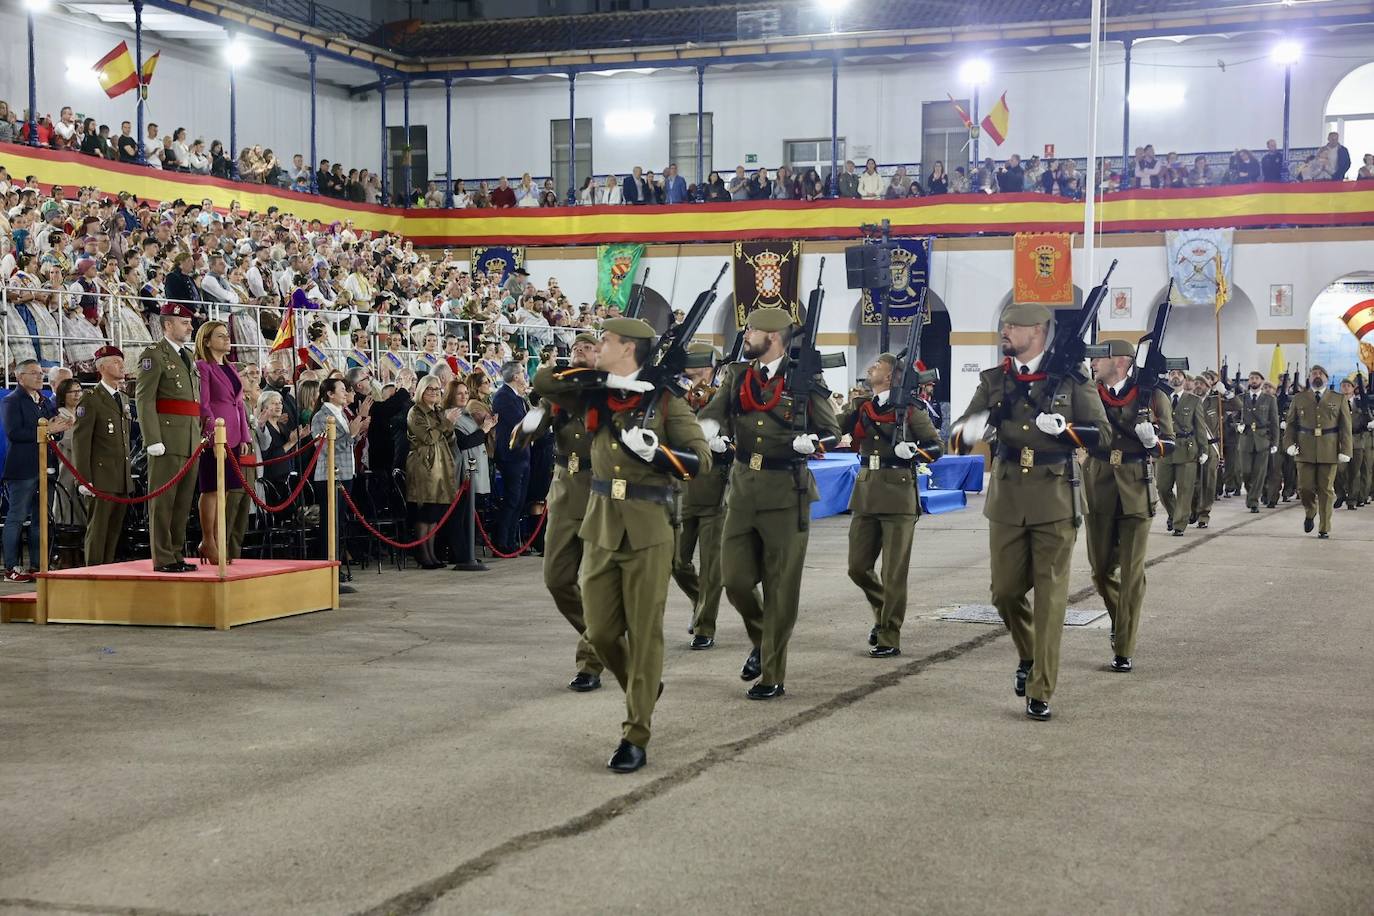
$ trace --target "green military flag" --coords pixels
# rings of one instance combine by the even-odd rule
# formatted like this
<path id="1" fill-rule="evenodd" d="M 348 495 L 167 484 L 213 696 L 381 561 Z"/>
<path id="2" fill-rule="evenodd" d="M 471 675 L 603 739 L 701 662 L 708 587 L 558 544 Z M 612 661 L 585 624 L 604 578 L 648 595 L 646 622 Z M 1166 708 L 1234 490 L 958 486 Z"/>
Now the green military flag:
<path id="1" fill-rule="evenodd" d="M 617 243 L 597 246 L 598 270 L 597 303 L 616 306 L 623 312 L 629 303 L 638 265 L 646 247 L 642 244 Z"/>

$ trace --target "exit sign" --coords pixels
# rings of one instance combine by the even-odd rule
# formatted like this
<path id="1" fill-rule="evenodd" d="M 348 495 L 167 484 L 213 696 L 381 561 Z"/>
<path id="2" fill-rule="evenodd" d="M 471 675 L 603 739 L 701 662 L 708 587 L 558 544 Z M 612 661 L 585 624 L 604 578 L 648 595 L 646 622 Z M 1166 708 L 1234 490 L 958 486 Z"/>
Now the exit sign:
<path id="1" fill-rule="evenodd" d="M 745 157 L 745 164 L 756 164 L 758 161 L 758 155 L 755 153 L 747 153 Z"/>

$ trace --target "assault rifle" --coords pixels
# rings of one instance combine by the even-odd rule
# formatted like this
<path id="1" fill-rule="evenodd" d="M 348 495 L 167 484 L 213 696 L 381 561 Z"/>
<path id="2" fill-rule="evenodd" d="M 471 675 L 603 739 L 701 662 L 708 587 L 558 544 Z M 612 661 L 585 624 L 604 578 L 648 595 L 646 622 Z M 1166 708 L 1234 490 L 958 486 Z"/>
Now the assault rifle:
<path id="1" fill-rule="evenodd" d="M 727 261 L 709 288 L 699 294 L 682 322 L 671 327 L 660 336 L 655 347 L 640 373 L 639 378 L 654 385 L 654 392 L 649 395 L 649 407 L 645 415 L 645 424 L 651 418 L 660 393 L 665 391 L 676 397 L 682 397 L 690 388 L 683 375 L 688 363 L 688 345 L 716 299 L 716 288 L 729 267 Z"/>
<path id="2" fill-rule="evenodd" d="M 821 377 L 823 369 L 839 367 L 845 365 L 843 354 L 821 355 L 815 347 L 825 292 L 821 280 L 825 261 L 822 257 L 816 286 L 809 295 L 806 314 L 800 327 L 791 337 L 789 349 L 789 365 L 786 371 L 784 386 L 792 401 L 792 431 L 796 437 L 808 434 L 811 397 L 822 386 Z M 809 529 L 810 505 L 806 496 L 810 483 L 810 473 L 805 462 L 799 462 L 794 469 L 794 481 L 798 496 L 798 525 L 801 532 Z M 832 437 L 818 439 L 818 446 L 833 445 L 835 441 Z"/>
<path id="3" fill-rule="evenodd" d="M 639 318 L 643 305 L 645 291 L 650 271 L 650 267 L 646 266 L 632 298 L 628 304 L 623 317 L 635 318 Z"/>
<path id="4" fill-rule="evenodd" d="M 936 369 L 919 370 L 922 333 L 924 329 L 928 287 L 923 287 L 916 309 L 912 316 L 906 347 L 897 356 L 897 364 L 893 372 L 901 374 L 893 380 L 891 397 L 896 421 L 892 442 L 893 447 L 907 439 L 909 413 L 913 403 L 919 396 L 919 389 L 924 384 L 938 380 L 940 374 Z M 933 448 L 923 447 L 925 461 L 932 461 L 939 457 L 940 450 L 938 444 Z"/>
<path id="5" fill-rule="evenodd" d="M 1276 397 L 1279 415 L 1281 419 L 1285 418 L 1288 406 L 1291 400 L 1290 381 L 1292 377 L 1291 364 L 1286 364 L 1284 372 L 1280 374 L 1276 391 Z"/>
<path id="6" fill-rule="evenodd" d="M 1137 368 L 1137 383 L 1142 400 L 1139 409 L 1148 410 L 1152 394 L 1156 389 L 1166 394 L 1173 394 L 1167 379 L 1170 370 L 1188 371 L 1189 363 L 1186 357 L 1172 358 L 1165 356 L 1162 348 L 1165 331 L 1173 306 L 1171 299 L 1173 280 L 1171 279 L 1164 298 L 1158 308 L 1153 326 L 1150 332 L 1140 338 L 1135 359 Z"/>
<path id="7" fill-rule="evenodd" d="M 1071 378 L 1079 382 L 1088 380 L 1083 365 L 1086 359 L 1107 356 L 1107 347 L 1103 345 L 1090 345 L 1085 341 L 1095 322 L 1097 314 L 1108 293 L 1109 279 L 1118 262 L 1113 259 L 1101 283 L 1092 289 L 1080 309 L 1069 317 L 1056 320 L 1054 338 L 1046 351 L 1042 366 L 1046 379 L 1041 396 L 1041 411 L 1051 413 L 1052 402 L 1062 382 Z"/>

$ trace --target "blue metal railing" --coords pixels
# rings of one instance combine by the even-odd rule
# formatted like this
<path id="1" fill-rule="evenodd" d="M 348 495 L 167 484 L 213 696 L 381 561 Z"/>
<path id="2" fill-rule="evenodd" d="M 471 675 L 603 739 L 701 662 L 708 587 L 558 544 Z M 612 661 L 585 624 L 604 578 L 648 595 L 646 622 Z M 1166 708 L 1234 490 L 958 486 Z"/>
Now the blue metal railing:
<path id="1" fill-rule="evenodd" d="M 234 0 L 241 5 L 257 9 L 282 19 L 305 24 L 327 32 L 340 34 L 360 42 L 375 43 L 382 31 L 382 24 L 350 14 L 314 0 Z"/>

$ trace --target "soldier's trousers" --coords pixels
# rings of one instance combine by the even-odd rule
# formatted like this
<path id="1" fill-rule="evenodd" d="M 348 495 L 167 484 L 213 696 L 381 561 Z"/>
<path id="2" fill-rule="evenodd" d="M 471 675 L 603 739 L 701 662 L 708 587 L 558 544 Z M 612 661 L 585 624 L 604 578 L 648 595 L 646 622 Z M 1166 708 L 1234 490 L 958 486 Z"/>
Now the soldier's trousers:
<path id="1" fill-rule="evenodd" d="M 1146 586 L 1145 566 L 1147 542 L 1152 519 L 1148 516 L 1123 517 L 1113 512 L 1092 512 L 1086 516 L 1087 549 L 1094 585 L 1104 600 L 1115 636 L 1115 654 L 1126 657 L 1133 655 Z M 1118 499 L 1116 509 L 1121 509 Z"/>
<path id="2" fill-rule="evenodd" d="M 1281 452 L 1283 483 L 1281 497 L 1293 498 L 1297 491 L 1297 463 L 1294 457 Z"/>
<path id="3" fill-rule="evenodd" d="M 683 517 L 678 531 L 673 568 L 673 577 L 679 587 L 693 604 L 692 630 L 695 636 L 715 637 L 722 588 L 721 545 L 724 522 L 724 510 L 707 515 Z M 700 570 L 693 563 L 699 544 Z"/>
<path id="4" fill-rule="evenodd" d="M 1338 465 L 1337 475 L 1334 483 L 1335 495 L 1343 499 L 1346 504 L 1354 504 L 1365 498 L 1364 493 L 1364 477 L 1365 449 L 1355 448 L 1352 453 L 1350 461 L 1343 465 Z"/>
<path id="5" fill-rule="evenodd" d="M 1186 462 L 1179 464 L 1162 462 L 1157 465 L 1157 484 L 1161 501 L 1175 530 L 1183 530 L 1187 525 L 1192 503 L 1192 496 L 1198 473 L 1198 465 L 1194 462 Z"/>
<path id="6" fill-rule="evenodd" d="M 1287 457 L 1280 454 L 1273 454 L 1270 458 L 1262 494 L 1262 501 L 1266 504 L 1275 503 L 1279 501 L 1283 488 L 1283 463 L 1282 458 Z"/>
<path id="7" fill-rule="evenodd" d="M 798 615 L 801 579 L 810 530 L 799 530 L 797 508 L 789 507 L 748 513 L 727 508 L 722 541 L 722 578 L 728 598 L 740 614 L 751 642 L 761 650 L 761 683 L 780 684 L 785 682 L 788 643 Z"/>
<path id="8" fill-rule="evenodd" d="M 173 488 L 150 502 L 149 511 L 149 531 L 152 542 L 152 560 L 154 566 L 164 566 L 184 561 L 184 547 L 186 539 L 186 530 L 197 485 L 196 468 L 192 467 Z M 189 455 L 176 455 L 169 452 L 161 456 L 148 458 L 148 479 L 150 491 L 163 487 L 187 462 Z"/>
<path id="9" fill-rule="evenodd" d="M 1197 473 L 1197 481 L 1194 487 L 1193 512 L 1197 517 L 1199 523 L 1209 523 L 1211 510 L 1217 495 L 1217 487 L 1218 467 L 1215 453 L 1209 450 L 1210 456 L 1208 461 L 1205 465 L 1201 465 Z"/>
<path id="10" fill-rule="evenodd" d="M 1072 555 L 1077 530 L 1069 518 L 1041 525 L 1018 526 L 989 521 L 991 579 L 991 600 L 1009 630 L 1020 659 L 1034 661 L 1027 684 L 1027 697 L 1045 701 L 1051 698 L 1056 685 Z M 1034 588 L 1033 606 L 1025 595 Z"/>
<path id="11" fill-rule="evenodd" d="M 85 561 L 88 566 L 107 564 L 115 562 L 117 545 L 121 534 L 127 506 L 92 497 L 86 497 L 85 502 L 86 507 L 87 527 L 85 538 Z"/>
<path id="12" fill-rule="evenodd" d="M 1368 501 L 1374 494 L 1374 447 L 1368 447 L 1363 450 L 1364 461 L 1363 470 L 1363 492 L 1365 500 Z"/>
<path id="13" fill-rule="evenodd" d="M 1334 482 L 1338 466 L 1333 464 L 1299 461 L 1297 465 L 1297 482 L 1298 492 L 1303 504 L 1306 518 L 1318 517 L 1318 531 L 1329 533 L 1334 497 Z"/>
<path id="14" fill-rule="evenodd" d="M 905 616 L 908 594 L 908 576 L 916 516 L 911 514 L 888 514 L 876 515 L 856 513 L 851 518 L 849 533 L 848 576 L 863 592 L 873 612 L 874 624 L 877 628 L 877 646 L 900 648 L 900 632 Z M 874 567 L 881 555 L 881 577 L 875 573 Z"/>
<path id="15" fill-rule="evenodd" d="M 1266 447 L 1258 450 L 1241 450 L 1239 456 L 1240 475 L 1244 484 L 1247 508 L 1258 507 L 1268 471 L 1269 462 L 1271 457 Z"/>
<path id="16" fill-rule="evenodd" d="M 622 733 L 624 739 L 642 748 L 650 739 L 650 723 L 661 681 L 664 648 L 663 625 L 668 575 L 672 562 L 673 542 L 668 541 L 638 550 L 625 549 L 628 542 L 623 540 L 621 550 L 611 551 L 588 542 L 583 545 L 584 557 L 581 569 L 581 588 L 585 604 L 586 636 L 605 665 L 613 673 L 625 692 L 627 713 Z"/>
<path id="17" fill-rule="evenodd" d="M 1240 458 L 1238 437 L 1223 441 L 1225 446 L 1224 452 L 1226 467 L 1224 478 L 1224 491 L 1239 494 L 1244 480 Z"/>
<path id="18" fill-rule="evenodd" d="M 584 555 L 583 541 L 578 534 L 581 519 L 562 518 L 557 512 L 550 512 L 545 528 L 545 550 L 543 566 L 544 582 L 559 611 L 572 626 L 579 636 L 575 652 L 575 662 L 579 673 L 599 675 L 605 668 L 586 634 L 587 628 L 584 615 L 583 593 L 578 581 L 579 571 Z"/>

